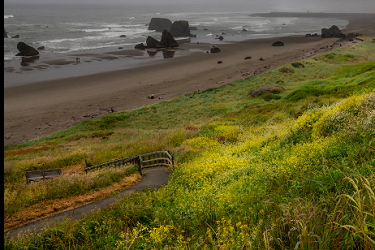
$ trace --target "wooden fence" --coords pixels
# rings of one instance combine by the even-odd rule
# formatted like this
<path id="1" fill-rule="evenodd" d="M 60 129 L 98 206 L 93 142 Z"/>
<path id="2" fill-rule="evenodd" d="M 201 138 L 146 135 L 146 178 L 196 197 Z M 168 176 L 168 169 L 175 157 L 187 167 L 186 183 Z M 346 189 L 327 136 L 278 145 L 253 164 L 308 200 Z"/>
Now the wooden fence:
<path id="1" fill-rule="evenodd" d="M 160 166 L 173 166 L 173 156 L 167 151 L 155 151 L 155 152 L 124 158 L 105 163 L 99 165 L 87 167 L 84 169 L 86 173 L 91 170 L 99 168 L 108 167 L 117 167 L 129 165 L 137 165 L 140 173 L 142 176 L 142 169 L 145 168 Z"/>

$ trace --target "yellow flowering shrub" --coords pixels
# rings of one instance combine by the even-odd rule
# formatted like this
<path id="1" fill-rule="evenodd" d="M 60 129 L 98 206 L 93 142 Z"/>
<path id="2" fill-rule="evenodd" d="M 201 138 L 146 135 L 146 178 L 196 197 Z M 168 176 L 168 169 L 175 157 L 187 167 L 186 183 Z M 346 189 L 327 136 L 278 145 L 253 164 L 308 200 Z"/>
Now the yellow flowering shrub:
<path id="1" fill-rule="evenodd" d="M 238 137 L 242 134 L 242 131 L 239 126 L 227 125 L 220 125 L 214 128 L 214 129 L 216 136 L 222 140 L 227 140 L 231 142 L 232 142 L 236 141 Z"/>

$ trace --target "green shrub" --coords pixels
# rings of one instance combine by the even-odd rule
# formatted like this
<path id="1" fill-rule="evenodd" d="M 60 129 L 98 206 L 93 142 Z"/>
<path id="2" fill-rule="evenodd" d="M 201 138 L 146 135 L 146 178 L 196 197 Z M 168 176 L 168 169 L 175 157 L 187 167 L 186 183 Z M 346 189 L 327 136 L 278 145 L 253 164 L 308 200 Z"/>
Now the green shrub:
<path id="1" fill-rule="evenodd" d="M 294 73 L 294 70 L 286 67 L 283 67 L 279 69 L 279 72 L 284 73 Z"/>
<path id="2" fill-rule="evenodd" d="M 304 68 L 305 66 L 300 62 L 295 62 L 290 64 L 295 68 Z"/>

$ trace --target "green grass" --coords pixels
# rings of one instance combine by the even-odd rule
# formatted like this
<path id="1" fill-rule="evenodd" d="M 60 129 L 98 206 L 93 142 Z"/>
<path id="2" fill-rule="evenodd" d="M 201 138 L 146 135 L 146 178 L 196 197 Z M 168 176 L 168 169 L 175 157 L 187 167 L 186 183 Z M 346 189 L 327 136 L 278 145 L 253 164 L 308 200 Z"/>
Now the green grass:
<path id="1" fill-rule="evenodd" d="M 175 157 L 176 165 L 166 186 L 157 191 L 148 191 L 125 198 L 117 202 L 113 207 L 96 212 L 79 221 L 62 223 L 37 235 L 5 240 L 5 249 L 18 249 L 26 247 L 30 249 L 109 249 L 319 249 L 372 249 L 375 242 L 375 156 L 375 93 L 374 63 L 375 45 L 370 37 L 352 48 L 341 48 L 300 62 L 302 66 L 283 65 L 280 69 L 293 67 L 293 72 L 286 73 L 277 69 L 251 78 L 233 82 L 222 87 L 188 95 L 132 111 L 118 112 L 94 121 L 87 121 L 67 130 L 24 144 L 4 149 L 5 173 L 5 191 L 18 186 L 24 169 L 37 168 L 50 163 L 55 166 L 83 163 L 85 159 L 94 164 L 157 150 L 169 150 Z M 249 91 L 263 85 L 284 87 L 287 91 L 250 98 L 246 96 Z"/>

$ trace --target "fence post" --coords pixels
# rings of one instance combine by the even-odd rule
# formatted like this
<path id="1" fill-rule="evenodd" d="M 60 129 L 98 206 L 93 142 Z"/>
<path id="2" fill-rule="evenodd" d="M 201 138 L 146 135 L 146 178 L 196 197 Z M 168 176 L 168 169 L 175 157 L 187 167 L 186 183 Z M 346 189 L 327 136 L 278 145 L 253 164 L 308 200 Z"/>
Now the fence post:
<path id="1" fill-rule="evenodd" d="M 137 166 L 138 164 L 138 169 L 140 173 L 141 177 L 143 175 L 142 171 L 141 162 L 141 156 L 137 156 L 136 161 Z"/>

